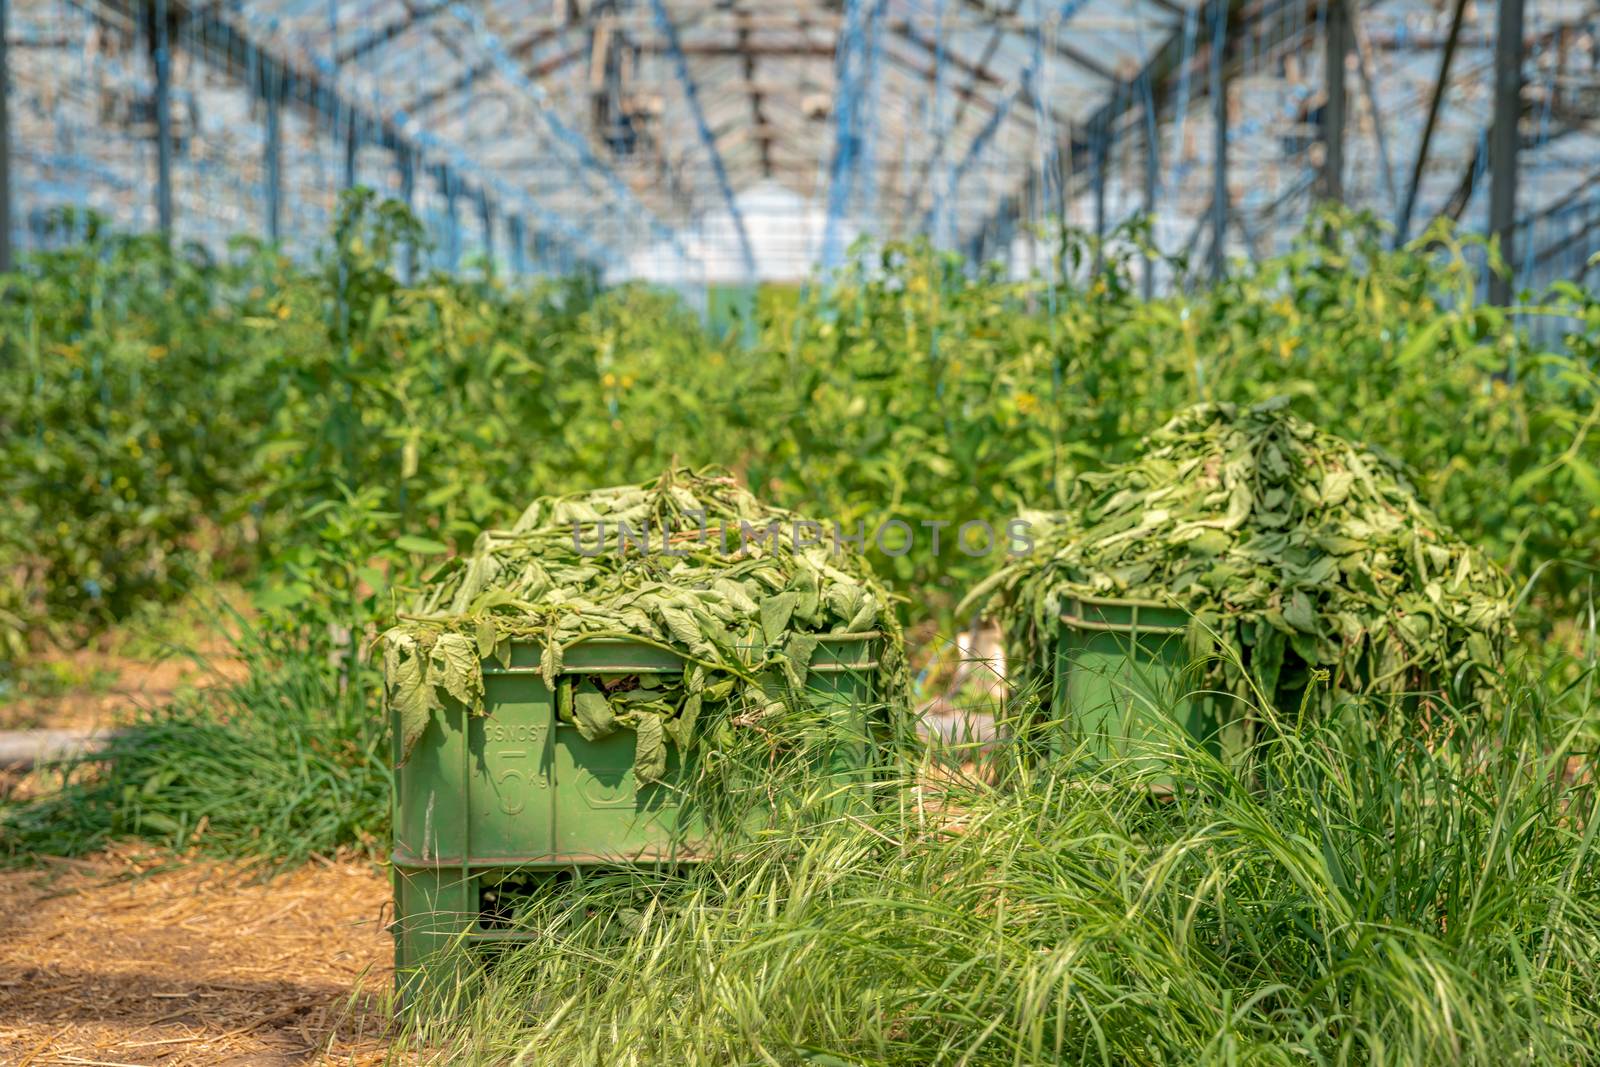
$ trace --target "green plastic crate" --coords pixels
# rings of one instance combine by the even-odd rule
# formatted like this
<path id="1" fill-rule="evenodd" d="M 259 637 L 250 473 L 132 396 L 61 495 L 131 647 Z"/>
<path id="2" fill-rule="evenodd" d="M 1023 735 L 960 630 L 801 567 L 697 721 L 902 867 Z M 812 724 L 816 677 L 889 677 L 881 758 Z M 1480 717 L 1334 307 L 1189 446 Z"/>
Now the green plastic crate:
<path id="1" fill-rule="evenodd" d="M 418 739 L 403 764 L 395 747 L 393 872 L 397 979 L 403 994 L 420 983 L 436 987 L 454 976 L 460 948 L 516 939 L 519 935 L 483 921 L 486 888 L 512 872 L 553 872 L 577 868 L 671 866 L 703 859 L 713 840 L 706 816 L 677 785 L 694 770 L 695 751 L 681 767 L 676 747 L 669 745 L 667 781 L 640 786 L 633 777 L 636 734 L 627 729 L 593 742 L 556 716 L 556 696 L 538 673 L 541 648 L 533 643 L 513 643 L 509 666 L 484 661 L 485 715 L 450 700 Z M 840 744 L 828 752 L 828 772 L 866 781 L 873 746 L 868 711 L 872 701 L 877 633 L 822 638 L 807 672 L 807 693 L 817 706 L 838 715 Z M 566 649 L 562 677 L 682 674 L 684 661 L 671 651 L 623 639 L 593 639 Z M 754 827 L 770 816 L 753 795 L 747 825 Z"/>
<path id="2" fill-rule="evenodd" d="M 1051 745 L 1057 752 L 1072 751 L 1086 755 L 1091 765 L 1153 747 L 1170 745 L 1174 723 L 1214 755 L 1227 756 L 1238 746 L 1243 724 L 1224 720 L 1214 699 L 1195 692 L 1186 637 L 1190 617 L 1179 608 L 1149 601 L 1081 597 L 1071 598 L 1063 607 L 1061 636 L 1050 663 L 1051 705 L 1063 728 Z M 1153 785 L 1171 785 L 1170 780 L 1158 780 Z"/>

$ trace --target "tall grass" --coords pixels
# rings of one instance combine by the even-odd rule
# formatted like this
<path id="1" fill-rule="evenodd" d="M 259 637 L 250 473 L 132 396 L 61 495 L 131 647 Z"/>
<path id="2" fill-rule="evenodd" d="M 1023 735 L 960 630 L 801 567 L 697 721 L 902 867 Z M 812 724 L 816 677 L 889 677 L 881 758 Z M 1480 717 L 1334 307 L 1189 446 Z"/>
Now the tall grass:
<path id="1" fill-rule="evenodd" d="M 289 864 L 349 847 L 373 847 L 387 838 L 389 781 L 383 723 L 376 709 L 378 688 L 371 668 L 296 634 L 255 630 L 236 620 L 242 631 L 231 651 L 248 669 L 239 679 L 217 671 L 209 684 L 163 707 L 147 710 L 115 736 L 105 751 L 54 768 L 58 789 L 0 807 L 0 859 L 25 860 L 35 854 L 72 855 L 93 851 L 121 838 L 138 837 L 174 849 Z"/>
<path id="2" fill-rule="evenodd" d="M 1064 776 L 1004 746 L 990 753 L 988 775 L 912 777 L 881 808 L 759 836 L 749 848 L 662 881 L 641 876 L 590 879 L 527 901 L 520 920 L 538 935 L 532 945 L 500 958 L 473 993 L 410 1020 L 409 1039 L 442 1062 L 545 1064 L 793 1064 L 1600 1063 L 1600 872 L 1593 765 L 1568 766 L 1600 731 L 1600 714 L 1581 685 L 1554 696 L 1544 682 L 1524 687 L 1504 714 L 1443 708 L 1419 723 L 1352 707 L 1329 721 L 1261 738 L 1246 771 L 1236 772 L 1174 735 L 1089 778 Z M 1177 787 L 1165 801 L 1144 787 L 1169 774 Z"/>

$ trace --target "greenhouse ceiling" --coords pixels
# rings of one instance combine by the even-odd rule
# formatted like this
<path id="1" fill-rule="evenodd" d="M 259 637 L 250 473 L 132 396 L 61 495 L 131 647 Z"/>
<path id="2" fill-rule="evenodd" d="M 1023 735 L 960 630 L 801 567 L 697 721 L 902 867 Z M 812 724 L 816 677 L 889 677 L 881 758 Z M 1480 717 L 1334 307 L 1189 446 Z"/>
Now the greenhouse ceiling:
<path id="1" fill-rule="evenodd" d="M 1486 219 L 1486 138 L 1491 121 L 1496 5 L 1460 0 L 1296 0 L 725 0 L 11 0 L 13 101 L 24 209 L 79 204 L 149 225 L 150 129 L 160 110 L 150 101 L 165 76 L 172 94 L 169 222 L 179 233 L 266 232 L 291 244 L 320 237 L 339 187 L 355 181 L 413 201 L 453 261 L 474 250 L 518 263 L 530 257 L 597 264 L 614 275 L 709 281 L 801 276 L 816 263 L 837 263 L 854 237 L 929 235 L 945 247 L 1018 261 L 1039 254 L 1030 226 L 1056 216 L 1101 232 L 1148 211 L 1158 247 L 1172 253 L 1260 255 L 1278 249 L 1302 223 L 1326 169 L 1330 11 L 1346 43 L 1339 196 L 1417 232 L 1433 216 Z M 1524 18 L 1520 213 L 1524 227 L 1545 226 L 1557 271 L 1588 248 L 1600 169 L 1596 32 L 1600 9 L 1592 0 L 1529 0 Z M 1221 242 L 1208 229 L 1222 199 Z"/>

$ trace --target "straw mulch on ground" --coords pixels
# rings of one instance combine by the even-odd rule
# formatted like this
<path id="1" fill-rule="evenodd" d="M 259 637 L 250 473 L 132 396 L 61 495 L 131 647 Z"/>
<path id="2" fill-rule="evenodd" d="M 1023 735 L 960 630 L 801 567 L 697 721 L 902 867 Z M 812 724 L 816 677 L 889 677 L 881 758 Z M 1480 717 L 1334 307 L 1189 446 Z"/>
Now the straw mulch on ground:
<path id="1" fill-rule="evenodd" d="M 20 1066 L 115 1064 L 256 1067 L 311 1063 L 380 1063 L 387 1048 L 392 970 L 388 884 L 376 866 L 364 860 L 318 862 L 266 881 L 230 865 L 203 863 L 163 870 L 131 852 L 111 852 L 87 861 L 45 860 L 43 869 L 0 872 L 0 1062 Z"/>

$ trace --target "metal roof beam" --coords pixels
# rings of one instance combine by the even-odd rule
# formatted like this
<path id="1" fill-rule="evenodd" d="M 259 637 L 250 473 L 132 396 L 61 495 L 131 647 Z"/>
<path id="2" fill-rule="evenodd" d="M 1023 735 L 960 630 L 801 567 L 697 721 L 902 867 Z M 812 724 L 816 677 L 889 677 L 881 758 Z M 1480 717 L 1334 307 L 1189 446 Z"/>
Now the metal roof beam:
<path id="1" fill-rule="evenodd" d="M 1118 141 L 1116 122 L 1142 98 L 1135 88 L 1142 83 L 1148 86 L 1149 98 L 1158 114 L 1173 92 L 1172 84 L 1184 62 L 1185 42 L 1184 22 L 1179 22 L 1166 39 L 1135 75 L 1117 84 L 1108 95 L 1106 102 L 1081 124 L 1069 131 L 1072 151 L 1063 180 L 1088 168 L 1093 163 L 1088 141 L 1094 130 L 1106 130 L 1109 136 L 1108 153 Z M 1210 25 L 1220 10 L 1232 26 L 1249 0 L 1203 0 L 1195 8 L 1184 11 L 1185 22 L 1192 9 L 1198 27 Z M 1263 0 L 1258 16 L 1284 7 L 1297 0 Z M 1037 179 L 1031 174 L 1020 183 L 1024 191 Z M 1202 52 L 1198 50 L 1190 65 L 1199 61 Z"/>
<path id="2" fill-rule="evenodd" d="M 484 23 L 480 15 L 457 0 L 449 9 L 451 15 L 472 33 L 474 44 L 486 54 L 494 69 L 508 84 L 528 98 L 555 143 L 565 146 L 578 168 L 596 176 L 615 196 L 619 205 L 634 213 L 656 238 L 666 242 L 687 261 L 688 255 L 678 235 L 650 210 L 615 170 L 597 157 L 584 135 L 563 121 L 556 113 L 544 88 L 525 74 Z"/>
<path id="3" fill-rule="evenodd" d="M 945 63 L 970 76 L 969 86 L 958 86 L 951 90 L 960 98 L 969 102 L 977 102 L 991 112 L 997 104 L 973 88 L 977 82 L 1003 89 L 1005 82 L 992 72 L 946 50 L 941 53 L 936 43 L 902 29 L 897 36 L 927 55 L 936 63 L 941 57 Z M 1052 121 L 1066 127 L 1074 125 L 1073 120 L 1048 106 L 1042 108 Z M 930 81 L 936 76 L 933 68 L 921 69 L 902 61 L 897 65 Z M 1023 102 L 1031 108 L 1041 107 L 1041 101 L 1035 99 L 1031 91 L 1024 89 Z"/>
<path id="4" fill-rule="evenodd" d="M 756 87 L 755 77 L 757 58 L 746 53 L 742 57 L 745 84 L 749 87 L 745 90 L 750 102 L 752 127 L 760 128 L 769 125 L 765 104 L 766 94 Z M 772 176 L 772 166 L 771 139 L 760 141 L 759 147 L 762 177 L 769 180 Z M 747 48 L 750 43 L 752 30 L 749 24 L 748 12 L 741 12 L 737 33 L 741 49 Z M 729 91 L 739 91 L 730 86 Z"/>
<path id="5" fill-rule="evenodd" d="M 299 106 L 312 116 L 326 116 L 329 107 L 352 118 L 367 131 L 367 141 L 403 155 L 430 155 L 443 161 L 438 166 L 464 186 L 491 192 L 503 202 L 520 206 L 526 215 L 539 219 L 546 230 L 593 262 L 602 263 L 618 256 L 617 251 L 572 228 L 567 222 L 474 163 L 458 146 L 426 134 L 406 131 L 404 113 L 378 102 L 358 103 L 343 93 L 325 69 L 309 69 L 297 65 L 261 43 L 210 7 L 197 6 L 189 0 L 167 0 L 167 7 L 174 24 L 178 40 L 191 46 L 198 58 L 233 78 L 256 96 L 281 89 L 283 103 Z M 103 3 L 82 3 L 83 9 L 96 16 L 133 0 L 107 0 Z"/>
<path id="6" fill-rule="evenodd" d="M 371 31 L 337 53 L 337 62 L 341 64 L 359 59 L 400 37 L 412 28 L 444 11 L 453 0 L 436 0 L 430 6 L 419 10 L 408 6 L 406 17 Z"/>
<path id="7" fill-rule="evenodd" d="M 444 99 L 466 89 L 493 70 L 493 61 L 483 60 L 470 66 L 445 85 L 424 92 L 404 103 L 404 109 L 408 114 L 421 115 Z M 513 55 L 524 57 L 546 42 L 564 34 L 573 27 L 540 30 L 511 45 L 510 50 Z M 555 67 L 548 66 L 552 61 L 548 60 L 535 71 L 536 76 L 542 77 L 588 53 L 588 47 L 582 47 L 557 56 Z"/>
<path id="8" fill-rule="evenodd" d="M 756 273 L 756 261 L 744 218 L 729 180 L 725 164 L 700 103 L 697 86 L 689 69 L 688 61 L 681 49 L 677 31 L 662 0 L 651 0 L 657 28 L 669 41 L 669 53 L 676 69 L 680 88 L 684 95 L 695 123 L 698 136 L 709 160 L 717 185 L 733 223 L 746 269 L 753 279 Z"/>
<path id="9" fill-rule="evenodd" d="M 957 165 L 952 176 L 950 194 L 956 194 L 967 170 L 992 140 L 1014 104 L 1019 100 L 1026 102 L 1034 99 L 1031 82 L 1042 59 L 1043 51 L 1042 35 L 1035 34 L 1037 46 L 1033 56 L 1019 74 L 1016 88 L 1006 98 L 982 129 L 968 144 L 966 152 Z M 1058 10 L 1057 23 L 1069 22 L 1073 13 L 1084 0 L 1061 0 Z M 922 225 L 926 226 L 936 212 L 934 207 L 923 216 Z M 1067 124 L 1075 139 L 1080 129 L 1074 124 Z M 932 170 L 931 162 L 923 179 L 924 186 Z M 1090 129 L 1095 129 L 1091 119 Z"/>
<path id="10" fill-rule="evenodd" d="M 942 124 L 936 135 L 934 146 L 922 168 L 915 190 L 907 200 L 907 205 L 913 210 L 922 199 L 937 166 L 943 162 L 950 133 L 958 128 L 965 115 L 967 97 L 961 97 L 949 124 Z M 977 71 L 986 70 L 1004 35 L 1004 30 L 994 25 L 976 64 L 972 65 L 967 84 L 969 90 L 975 89 L 978 77 Z M 941 199 L 936 193 L 933 204 L 922 222 L 925 227 L 929 217 L 936 213 Z M 1011 18 L 1020 10 L 1023 0 L 1014 0 L 1011 10 L 1002 17 Z M 941 59 L 946 51 L 942 46 L 936 53 L 936 62 Z"/>
<path id="11" fill-rule="evenodd" d="M 835 45 L 810 42 L 760 43 L 748 44 L 742 47 L 735 42 L 727 44 L 689 41 L 681 44 L 681 49 L 685 55 L 731 57 L 746 55 L 761 57 L 806 58 L 833 58 L 836 53 Z M 665 41 L 638 41 L 639 47 L 646 51 L 664 52 L 669 50 Z"/>
<path id="12" fill-rule="evenodd" d="M 1059 23 L 1047 45 L 1052 51 L 1078 66 L 1101 78 L 1116 83 L 1120 77 L 1104 64 L 1073 46 L 1060 41 L 1059 32 L 1061 27 Z M 990 23 L 997 32 L 1005 32 L 1007 28 L 999 20 L 1009 17 L 1000 12 L 992 10 L 981 0 L 962 0 L 967 6 L 982 14 L 986 22 Z M 1025 35 L 1030 36 L 1042 32 L 1042 27 L 1036 27 Z M 1070 15 L 1061 21 L 1070 19 Z"/>

